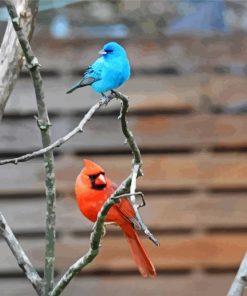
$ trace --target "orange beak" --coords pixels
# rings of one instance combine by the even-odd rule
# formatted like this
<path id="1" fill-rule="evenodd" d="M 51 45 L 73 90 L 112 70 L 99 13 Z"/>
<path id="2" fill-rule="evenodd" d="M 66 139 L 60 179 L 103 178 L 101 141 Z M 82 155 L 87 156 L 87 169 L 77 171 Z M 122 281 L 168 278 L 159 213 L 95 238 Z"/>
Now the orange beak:
<path id="1" fill-rule="evenodd" d="M 105 185 L 106 184 L 106 180 L 104 175 L 102 174 L 101 174 L 96 178 L 95 183 L 97 185 Z"/>

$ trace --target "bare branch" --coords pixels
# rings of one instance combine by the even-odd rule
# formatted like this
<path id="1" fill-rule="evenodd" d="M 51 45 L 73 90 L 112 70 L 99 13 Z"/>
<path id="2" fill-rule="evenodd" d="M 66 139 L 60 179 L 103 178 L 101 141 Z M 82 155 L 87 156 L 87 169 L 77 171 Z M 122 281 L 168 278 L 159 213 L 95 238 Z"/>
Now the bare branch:
<path id="1" fill-rule="evenodd" d="M 132 174 L 127 177 L 121 184 L 114 193 L 106 201 L 98 214 L 96 223 L 94 224 L 93 231 L 90 238 L 90 247 L 87 253 L 73 264 L 68 269 L 59 281 L 53 290 L 50 296 L 58 296 L 62 292 L 72 279 L 72 278 L 80 272 L 80 270 L 91 262 L 92 262 L 99 252 L 101 238 L 102 236 L 105 218 L 108 212 L 112 206 L 120 201 L 120 198 L 130 197 L 132 203 L 135 211 L 136 217 L 142 229 L 147 236 L 157 245 L 159 245 L 158 241 L 157 241 L 149 231 L 146 226 L 143 222 L 138 211 L 139 205 L 137 204 L 135 196 L 138 195 L 144 196 L 141 192 L 135 192 L 136 186 L 136 181 L 137 177 L 141 175 L 140 168 L 142 163 L 141 159 L 141 155 L 132 133 L 129 129 L 127 123 L 126 116 L 128 109 L 128 98 L 122 94 L 116 91 L 113 91 L 114 96 L 122 101 L 122 107 L 120 113 L 120 117 L 122 125 L 122 129 L 125 136 L 133 154 L 134 158 L 133 170 Z M 129 189 L 132 192 L 128 193 Z"/>
<path id="2" fill-rule="evenodd" d="M 141 229 L 148 238 L 157 246 L 159 246 L 160 245 L 158 241 L 149 230 L 143 221 L 140 214 L 138 210 L 140 206 L 139 205 L 136 200 L 136 196 L 135 192 L 136 188 L 136 181 L 139 169 L 139 164 L 135 164 L 133 168 L 132 174 L 132 178 L 130 190 L 130 195 L 131 193 L 130 200 L 131 202 L 137 219 Z"/>
<path id="3" fill-rule="evenodd" d="M 73 277 L 85 266 L 91 262 L 97 255 L 99 251 L 100 243 L 103 231 L 105 218 L 111 206 L 118 202 L 120 197 L 127 194 L 130 188 L 131 199 L 136 216 L 143 231 L 150 239 L 158 245 L 158 241 L 153 236 L 142 221 L 138 210 L 139 206 L 136 201 L 135 194 L 137 177 L 142 176 L 141 168 L 142 164 L 141 155 L 132 133 L 128 127 L 126 116 L 129 104 L 127 97 L 116 91 L 112 92 L 114 96 L 122 101 L 122 107 L 120 112 L 120 116 L 123 132 L 134 156 L 132 174 L 120 185 L 115 193 L 106 201 L 98 215 L 90 240 L 90 247 L 88 252 L 68 269 L 53 290 L 55 247 L 55 180 L 52 149 L 60 146 L 77 133 L 83 131 L 83 127 L 92 116 L 106 101 L 101 101 L 92 107 L 82 120 L 77 127 L 64 137 L 51 144 L 50 137 L 50 122 L 44 100 L 44 94 L 42 84 L 42 80 L 39 69 L 40 65 L 32 50 L 27 38 L 21 26 L 19 18 L 12 0 L 5 0 L 11 18 L 26 59 L 27 65 L 30 71 L 34 86 L 36 95 L 38 111 L 38 125 L 41 131 L 43 146 L 44 148 L 30 154 L 11 160 L 2 161 L 0 164 L 13 163 L 17 164 L 20 161 L 26 161 L 40 154 L 44 154 L 44 158 L 46 175 L 47 208 L 46 219 L 46 242 L 44 288 L 44 295 L 59 295 L 68 284 Z"/>
<path id="4" fill-rule="evenodd" d="M 50 133 L 50 123 L 44 98 L 43 83 L 39 68 L 40 66 L 38 61 L 33 52 L 27 37 L 23 29 L 14 4 L 12 0 L 5 0 L 6 5 L 19 41 L 21 46 L 32 78 L 35 91 L 38 113 L 38 118 L 37 120 L 41 133 L 43 147 L 47 147 L 51 144 Z M 49 151 L 44 154 L 44 161 L 46 180 L 45 179 L 46 187 L 46 240 L 45 263 L 44 278 L 45 276 L 45 283 L 44 292 L 46 296 L 53 289 L 54 276 L 55 246 L 55 219 L 56 221 L 55 205 L 56 197 L 55 184 L 54 161 L 53 152 Z"/>
<path id="5" fill-rule="evenodd" d="M 4 217 L 0 211 L 0 232 L 3 237 L 11 250 L 16 259 L 18 264 L 20 267 L 24 272 L 27 278 L 31 283 L 39 296 L 42 292 L 42 280 L 39 275 L 36 271 L 16 238 Z"/>
<path id="6" fill-rule="evenodd" d="M 145 205 L 143 194 L 135 192 L 136 188 L 136 178 L 142 175 L 141 169 L 142 163 L 140 151 L 136 143 L 132 133 L 129 129 L 126 117 L 129 105 L 128 98 L 124 95 L 116 91 L 112 91 L 114 97 L 122 101 L 122 105 L 119 118 L 121 121 L 122 129 L 134 157 L 133 164 L 132 174 L 119 186 L 117 190 L 106 202 L 98 215 L 98 218 L 91 236 L 89 251 L 69 268 L 54 288 L 51 294 L 52 296 L 59 295 L 64 289 L 75 275 L 79 273 L 81 269 L 91 262 L 97 255 L 99 251 L 100 240 L 102 235 L 104 220 L 111 206 L 118 202 L 121 197 L 130 197 L 135 213 L 136 217 L 143 232 L 157 245 L 160 245 L 156 238 L 152 235 L 145 224 L 144 224 L 138 211 L 139 206 L 135 197 L 137 195 L 141 195 L 143 200 L 143 205 Z M 93 115 L 101 106 L 105 104 L 105 100 L 101 100 L 92 107 L 86 114 L 78 125 L 73 130 L 63 137 L 59 139 L 52 144 L 44 148 L 18 158 L 11 159 L 0 161 L 0 165 L 11 163 L 17 163 L 22 161 L 26 161 L 44 153 L 46 153 L 60 146 L 69 140 L 73 136 L 78 133 L 83 131 L 85 124 L 90 120 Z M 108 99 L 111 100 L 113 96 Z M 131 193 L 128 193 L 129 189 Z"/>
<path id="7" fill-rule="evenodd" d="M 128 97 L 121 93 L 117 91 L 113 90 L 112 92 L 115 96 L 116 98 L 121 100 L 122 101 L 122 105 L 120 113 L 119 118 L 121 121 L 122 129 L 124 136 L 125 136 L 134 157 L 134 162 L 135 164 L 139 164 L 139 168 L 138 175 L 142 175 L 141 170 L 142 163 L 140 150 L 139 149 L 136 143 L 133 135 L 131 131 L 129 130 L 128 125 L 126 118 L 129 106 L 129 104 Z"/>
<path id="8" fill-rule="evenodd" d="M 118 198 L 126 198 L 124 197 L 128 198 L 134 195 L 135 196 L 141 196 L 141 198 L 144 198 L 144 194 L 141 192 L 136 192 L 132 193 L 127 193 L 123 194 L 120 196 L 115 196 Z"/>
<path id="9" fill-rule="evenodd" d="M 24 162 L 48 152 L 62 145 L 70 139 L 75 135 L 80 132 L 83 132 L 83 129 L 86 123 L 90 120 L 93 115 L 104 103 L 101 99 L 97 104 L 93 105 L 80 122 L 74 129 L 64 136 L 60 138 L 50 145 L 46 147 L 33 152 L 16 158 L 8 159 L 0 161 L 0 165 L 4 165 L 10 163 L 17 164 L 20 162 Z"/>
<path id="10" fill-rule="evenodd" d="M 235 277 L 227 296 L 243 296 L 244 294 L 244 290 L 247 284 L 247 251 L 241 263 L 238 271 Z"/>
<path id="11" fill-rule="evenodd" d="M 142 175 L 141 168 L 142 165 L 141 154 L 133 135 L 128 126 L 126 115 L 128 111 L 129 104 L 128 101 L 128 97 L 127 97 L 119 92 L 115 91 L 113 91 L 116 97 L 122 101 L 122 106 L 119 117 L 121 121 L 122 129 L 123 132 L 131 149 L 132 153 L 134 157 L 134 161 L 132 170 L 132 174 L 130 191 L 131 195 L 130 200 L 132 204 L 135 214 L 136 217 L 139 223 L 141 229 L 145 234 L 155 245 L 159 246 L 159 242 L 158 241 L 148 229 L 147 227 L 142 220 L 141 216 L 138 210 L 140 206 L 138 204 L 136 200 L 135 194 L 136 188 L 136 179 L 140 176 Z"/>
<path id="12" fill-rule="evenodd" d="M 1 46 L 0 51 L 0 62 L 1 66 L 0 77 L 0 121 L 1 121 L 4 111 L 6 105 L 15 83 L 18 77 L 21 67 L 22 67 L 23 53 L 21 48 L 17 41 L 16 33 L 14 29 L 11 20 L 9 20 L 7 26 Z M 25 32 L 29 39 L 31 38 L 33 31 L 38 8 L 38 1 L 28 0 L 16 0 L 17 10 L 20 17 L 20 22 Z"/>

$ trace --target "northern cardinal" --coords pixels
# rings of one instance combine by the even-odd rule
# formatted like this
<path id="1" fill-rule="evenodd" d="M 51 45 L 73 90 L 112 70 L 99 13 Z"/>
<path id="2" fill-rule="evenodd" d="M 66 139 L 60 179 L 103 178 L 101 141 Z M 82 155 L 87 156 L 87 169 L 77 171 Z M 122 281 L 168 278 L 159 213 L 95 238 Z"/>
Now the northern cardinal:
<path id="1" fill-rule="evenodd" d="M 95 223 L 97 215 L 103 205 L 107 199 L 117 188 L 105 174 L 104 169 L 92 161 L 84 159 L 84 167 L 76 179 L 75 188 L 76 197 L 79 208 L 82 214 Z M 128 199 L 122 198 L 120 202 L 111 207 L 106 217 L 105 222 L 113 222 L 119 225 L 128 240 L 132 255 L 137 265 L 140 272 L 143 277 L 149 277 L 147 276 L 155 277 L 156 275 L 155 267 L 149 258 L 141 243 L 140 239 L 135 229 L 138 227 L 138 222 L 135 216 L 133 208 Z"/>

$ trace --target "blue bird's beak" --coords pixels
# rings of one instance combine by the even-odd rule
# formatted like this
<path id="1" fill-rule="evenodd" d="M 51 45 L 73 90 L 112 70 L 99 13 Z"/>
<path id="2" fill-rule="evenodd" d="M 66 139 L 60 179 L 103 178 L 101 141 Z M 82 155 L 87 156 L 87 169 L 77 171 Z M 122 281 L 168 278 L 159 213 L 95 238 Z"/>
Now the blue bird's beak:
<path id="1" fill-rule="evenodd" d="M 101 55 L 104 55 L 108 53 L 102 49 L 102 51 L 101 49 L 98 53 Z"/>

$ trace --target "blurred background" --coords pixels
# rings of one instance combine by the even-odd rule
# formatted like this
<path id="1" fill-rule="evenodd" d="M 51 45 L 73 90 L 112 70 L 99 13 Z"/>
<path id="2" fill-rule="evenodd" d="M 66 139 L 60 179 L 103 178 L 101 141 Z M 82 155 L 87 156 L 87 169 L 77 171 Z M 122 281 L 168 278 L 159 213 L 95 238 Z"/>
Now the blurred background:
<path id="1" fill-rule="evenodd" d="M 145 193 L 147 205 L 141 210 L 144 220 L 160 241 L 161 247 L 156 247 L 144 237 L 145 245 L 157 268 L 158 278 L 153 280 L 141 278 L 133 261 L 126 242 L 117 227 L 108 227 L 99 256 L 75 278 L 62 295 L 136 295 L 203 296 L 226 295 L 241 260 L 247 248 L 247 161 L 246 113 L 247 109 L 247 36 L 247 3 L 241 0 L 187 1 L 168 0 L 158 1 L 130 0 L 106 1 L 40 0 L 40 8 L 32 44 L 41 64 L 47 103 L 52 124 L 52 138 L 56 139 L 74 128 L 85 113 L 100 97 L 89 88 L 83 88 L 70 95 L 65 94 L 66 90 L 79 79 L 85 68 L 98 57 L 97 53 L 106 41 L 115 40 L 126 48 L 132 67 L 132 77 L 121 89 L 130 99 L 129 123 L 143 154 L 145 176 L 138 181 L 138 188 Z M 129 173 L 131 165 L 131 155 L 122 135 L 118 119 L 119 102 L 113 102 L 96 114 L 86 127 L 85 132 L 55 151 L 57 184 L 57 228 L 56 273 L 59 277 L 71 264 L 87 250 L 92 225 L 81 216 L 74 199 L 74 181 L 82 166 L 82 158 L 89 158 L 104 166 L 110 178 L 119 183 Z M 42 157 L 22 164 L 0 167 L 0 208 L 36 267 L 42 272 L 44 258 L 44 229 L 45 213 L 43 164 Z M 18 156 L 41 147 L 40 135 L 34 117 L 36 110 L 33 87 L 28 74 L 24 68 L 9 100 L 3 121 L 0 126 L 0 158 Z M 25 295 L 34 295 L 34 291 L 22 274 L 5 242 L 0 239 L 0 288 L 2 296 Z M 6 12 L 1 3 L 0 16 L 0 32 L 3 37 L 7 18 Z"/>

